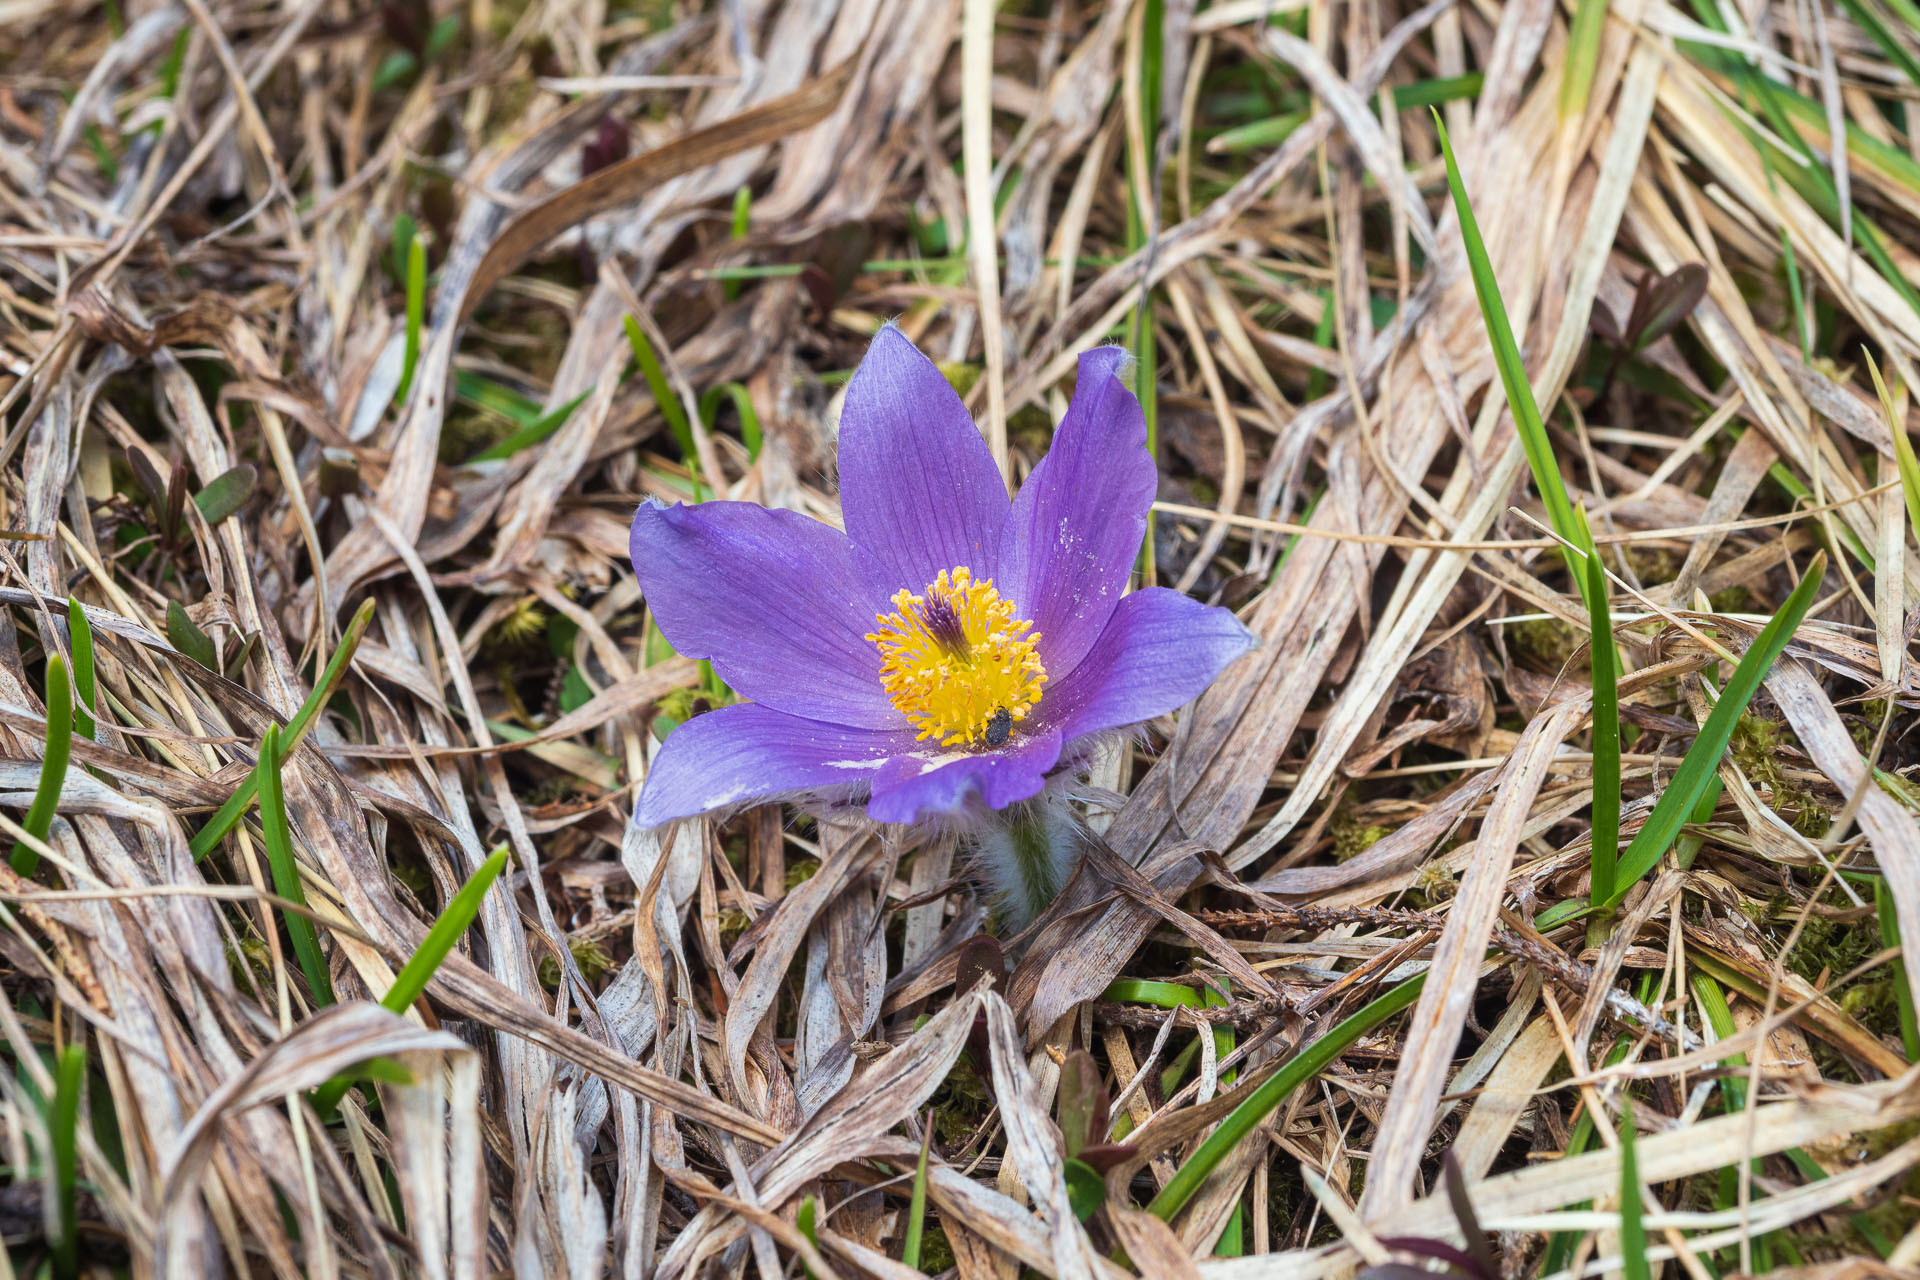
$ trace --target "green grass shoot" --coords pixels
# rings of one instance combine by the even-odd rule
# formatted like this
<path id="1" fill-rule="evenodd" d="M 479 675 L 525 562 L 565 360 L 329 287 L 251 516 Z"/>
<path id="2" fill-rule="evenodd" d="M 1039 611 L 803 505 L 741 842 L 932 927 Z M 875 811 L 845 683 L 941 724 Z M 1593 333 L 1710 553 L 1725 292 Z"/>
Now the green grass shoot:
<path id="1" fill-rule="evenodd" d="M 281 729 L 277 724 L 268 726 L 262 742 L 256 769 L 263 840 L 277 896 L 304 907 L 308 904 L 292 848 L 290 830 L 281 783 Z M 287 929 L 297 959 L 306 976 L 314 1004 L 324 1006 L 334 1002 L 329 973 L 312 921 L 306 915 L 286 912 Z"/>
<path id="2" fill-rule="evenodd" d="M 86 1080 L 87 1052 L 82 1045 L 70 1043 L 63 1048 L 56 1065 L 55 1092 L 47 1119 L 50 1153 L 49 1172 L 53 1201 L 49 1224 L 49 1246 L 55 1275 L 63 1280 L 79 1275 L 77 1219 L 78 1151 L 79 1106 Z"/>
<path id="3" fill-rule="evenodd" d="M 1863 348 L 1862 352 L 1879 398 L 1890 434 L 1903 496 L 1908 514 L 1910 528 L 1920 535 L 1920 460 L 1916 460 L 1915 451 L 1897 411 L 1893 398 L 1870 351 Z"/>
<path id="4" fill-rule="evenodd" d="M 1649 872 L 1672 845 L 1713 780 L 1738 720 L 1813 602 L 1824 573 L 1825 553 L 1818 554 L 1800 583 L 1744 654 L 1700 731 L 1646 821 L 1619 859 L 1613 890 L 1606 899 L 1585 904 L 1569 901 L 1543 912 L 1535 924 L 1544 931 L 1595 910 L 1609 910 L 1618 905 L 1638 880 Z"/>
<path id="5" fill-rule="evenodd" d="M 1640 1195 L 1641 1191 L 1636 1152 L 1636 1136 L 1630 1095 L 1621 1095 L 1621 1118 L 1619 1131 L 1621 1159 L 1621 1181 L 1620 1204 L 1621 1219 L 1620 1242 L 1626 1280 L 1652 1280 L 1652 1272 L 1646 1256 L 1647 1240 Z"/>
<path id="6" fill-rule="evenodd" d="M 1616 886 L 1604 906 L 1617 906 L 1632 885 L 1652 869 L 1674 841 L 1718 767 L 1739 718 L 1811 606 L 1824 575 L 1825 554 L 1816 556 L 1804 577 L 1742 657 L 1698 735 L 1647 820 L 1621 857 Z"/>
<path id="7" fill-rule="evenodd" d="M 1434 115 L 1448 180 L 1477 296 L 1501 380 L 1518 435 L 1553 530 L 1572 546 L 1561 550 L 1571 577 L 1584 596 L 1588 587 L 1576 553 L 1593 553 L 1592 539 L 1577 519 L 1530 384 L 1493 268 L 1472 209 L 1444 123 L 1436 110 Z"/>
<path id="8" fill-rule="evenodd" d="M 509 848 L 502 846 L 494 850 L 444 908 L 380 1002 L 389 1011 L 402 1016 L 423 995 L 433 976 L 477 916 L 487 893 L 509 860 Z M 336 1076 L 314 1092 L 313 1104 L 322 1117 L 330 1117 L 353 1081 L 347 1076 Z"/>
<path id="9" fill-rule="evenodd" d="M 404 405 L 412 386 L 420 351 L 425 307 L 426 261 L 424 246 L 418 235 L 408 240 L 407 248 L 404 347 L 402 373 L 395 395 L 395 405 Z"/>
<path id="10" fill-rule="evenodd" d="M 1299 1086 L 1314 1077 L 1372 1029 L 1413 1004 L 1424 984 L 1424 972 L 1382 994 L 1330 1030 L 1249 1091 L 1247 1096 L 1200 1144 L 1149 1205 L 1149 1212 L 1169 1222 L 1191 1199 L 1219 1163 Z"/>
<path id="11" fill-rule="evenodd" d="M 330 658 L 318 684 L 288 725 L 282 739 L 284 753 L 291 754 L 304 738 L 313 720 L 337 690 L 353 655 L 372 617 L 375 603 L 369 600 L 359 608 Z M 190 841 L 190 849 L 196 862 L 206 857 L 240 821 L 258 793 L 259 773 L 257 768 Z"/>
<path id="12" fill-rule="evenodd" d="M 700 500 L 701 490 L 700 467 L 691 426 L 684 407 L 670 386 L 661 363 L 643 328 L 633 316 L 624 317 L 625 329 L 631 348 L 658 409 L 682 452 L 684 460 L 692 476 L 696 501 Z"/>
<path id="13" fill-rule="evenodd" d="M 1621 743 L 1618 695 L 1618 658 L 1611 621 L 1607 580 L 1597 552 L 1586 556 L 1587 598 L 1590 604 L 1592 693 L 1593 697 L 1591 752 L 1593 795 L 1591 833 L 1591 903 L 1597 908 L 1612 897 L 1615 887 L 1622 796 Z"/>
<path id="14" fill-rule="evenodd" d="M 45 699 L 47 708 L 47 730 L 45 750 L 36 791 L 23 824 L 29 834 L 43 842 L 47 840 L 60 797 L 70 757 L 73 722 L 73 706 L 67 666 L 64 659 L 55 653 L 47 658 Z M 10 859 L 12 869 L 23 877 L 31 877 L 38 868 L 40 853 L 23 842 L 15 842 Z"/>
<path id="15" fill-rule="evenodd" d="M 95 738 L 96 728 L 92 710 L 96 704 L 96 671 L 92 632 L 83 607 L 77 599 L 70 597 L 68 603 L 69 639 L 74 689 L 77 700 L 74 716 L 75 731 L 91 741 Z"/>
<path id="16" fill-rule="evenodd" d="M 742 440 L 747 450 L 750 460 L 757 460 L 763 445 L 763 431 L 751 396 L 744 384 L 734 381 L 715 385 L 702 394 L 698 404 L 701 423 L 711 434 L 723 396 L 733 404 L 740 419 Z"/>
<path id="17" fill-rule="evenodd" d="M 1559 118 L 1563 122 L 1581 120 L 1586 112 L 1608 5 L 1607 0 L 1578 0 L 1569 36 L 1558 103 Z"/>
<path id="18" fill-rule="evenodd" d="M 932 1117 L 929 1113 L 923 1131 L 923 1137 L 912 1189 L 901 1261 L 910 1269 L 919 1270 L 924 1228 L 924 1222 L 927 1194 L 929 1153 L 933 1127 Z"/>
<path id="19" fill-rule="evenodd" d="M 1903 955 L 1893 960 L 1891 966 L 1893 987 L 1896 999 L 1903 1048 L 1909 1061 L 1920 1061 L 1920 1029 L 1907 980 L 1907 963 Z M 1889 948 L 1901 946 L 1896 910 L 1891 889 L 1883 876 L 1875 880 L 1875 905 L 1882 945 Z"/>

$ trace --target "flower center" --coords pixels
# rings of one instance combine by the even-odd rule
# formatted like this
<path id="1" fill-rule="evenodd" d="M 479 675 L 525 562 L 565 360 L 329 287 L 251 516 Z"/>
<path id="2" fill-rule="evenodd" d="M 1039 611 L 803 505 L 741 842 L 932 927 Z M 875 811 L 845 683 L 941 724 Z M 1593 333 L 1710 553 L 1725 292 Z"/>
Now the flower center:
<path id="1" fill-rule="evenodd" d="M 1035 650 L 1039 635 L 1030 633 L 1031 621 L 1016 618 L 1013 603 L 1001 597 L 990 580 L 976 583 L 965 566 L 942 572 L 921 596 L 902 589 L 891 598 L 897 612 L 877 616 L 878 630 L 866 636 L 882 653 L 881 683 L 894 704 L 918 729 L 920 739 L 938 738 L 943 746 L 984 744 L 995 747 L 1005 743 L 1014 723 L 1024 719 L 1039 699 L 1047 674 Z"/>

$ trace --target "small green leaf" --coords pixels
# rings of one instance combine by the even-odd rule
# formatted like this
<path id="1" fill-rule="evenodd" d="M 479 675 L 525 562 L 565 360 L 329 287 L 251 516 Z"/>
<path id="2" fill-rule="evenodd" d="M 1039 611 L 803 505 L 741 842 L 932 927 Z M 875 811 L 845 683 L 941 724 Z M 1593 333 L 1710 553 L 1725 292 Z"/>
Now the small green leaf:
<path id="1" fill-rule="evenodd" d="M 239 510 L 252 495 L 257 483 L 257 469 L 251 464 L 242 464 L 223 473 L 194 495 L 194 500 L 209 525 L 217 525 Z"/>
<path id="2" fill-rule="evenodd" d="M 212 640 L 195 624 L 177 601 L 169 601 L 166 622 L 169 641 L 176 650 L 208 669 L 218 671 L 217 656 Z"/>
<path id="3" fill-rule="evenodd" d="M 1084 1222 L 1104 1204 L 1106 1192 L 1105 1181 L 1099 1172 L 1077 1158 L 1069 1158 L 1065 1161 L 1064 1172 L 1070 1203 L 1075 1216 Z"/>
<path id="4" fill-rule="evenodd" d="M 931 1113 L 923 1126 L 923 1136 L 911 1196 L 901 1261 L 910 1269 L 919 1270 L 921 1254 L 927 1193 L 929 1154 L 933 1128 Z"/>

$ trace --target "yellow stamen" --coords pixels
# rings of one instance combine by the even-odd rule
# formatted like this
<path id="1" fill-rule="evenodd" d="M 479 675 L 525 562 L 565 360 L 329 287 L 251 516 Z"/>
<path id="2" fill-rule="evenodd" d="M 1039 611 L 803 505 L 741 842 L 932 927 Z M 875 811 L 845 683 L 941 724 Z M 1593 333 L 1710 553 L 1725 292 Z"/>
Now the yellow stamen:
<path id="1" fill-rule="evenodd" d="M 1008 723 L 1022 721 L 1040 699 L 1046 673 L 1035 649 L 1039 634 L 1030 634 L 1031 621 L 1016 618 L 1013 603 L 1001 597 L 990 580 L 975 583 L 965 566 L 942 572 L 921 596 L 903 589 L 891 598 L 898 612 L 877 616 L 879 630 L 865 637 L 882 652 L 881 683 L 894 704 L 919 729 L 919 739 L 938 738 L 942 746 L 1004 741 Z M 990 729 L 1003 708 L 998 735 Z"/>

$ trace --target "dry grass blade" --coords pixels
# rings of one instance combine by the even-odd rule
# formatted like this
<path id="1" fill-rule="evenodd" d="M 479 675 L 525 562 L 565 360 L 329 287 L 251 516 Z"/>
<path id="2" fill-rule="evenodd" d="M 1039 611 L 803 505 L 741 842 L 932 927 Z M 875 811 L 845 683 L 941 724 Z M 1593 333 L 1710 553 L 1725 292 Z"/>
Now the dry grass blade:
<path id="1" fill-rule="evenodd" d="M 1310 1276 L 1623 1271 L 1621 1123 L 1631 1123 L 1649 1271 L 1874 1276 L 1920 1263 L 1920 1147 L 1913 1142 L 1920 929 L 1920 472 L 1911 443 L 1920 345 L 1916 4 L 1386 3 L 652 3 L 90 6 L 0 0 L 0 838 L 16 849 L 0 876 L 0 1215 L 9 1274 L 609 1275 Z M 1033 927 L 1016 934 L 978 879 L 968 826 L 904 828 L 778 802 L 644 831 L 629 820 L 670 737 L 742 701 L 628 564 L 639 503 L 749 502 L 836 525 L 843 389 L 889 321 L 937 361 L 1016 492 L 1051 450 L 1086 348 L 1128 341 L 1158 469 L 1153 524 L 1132 579 L 1235 611 L 1258 642 L 1190 705 L 1105 745 L 1054 790 L 1090 836 Z M 783 582 L 722 583 L 774 631 L 799 629 Z M 1592 659 L 1587 600 L 1605 595 L 1613 661 Z M 1482 1227 L 1469 1240 L 1441 1183 L 1452 1166 Z M 1049 667 L 1048 699 L 1089 676 Z"/>

